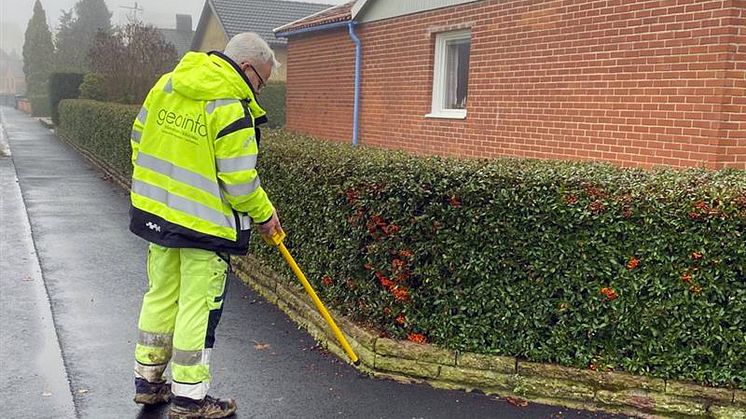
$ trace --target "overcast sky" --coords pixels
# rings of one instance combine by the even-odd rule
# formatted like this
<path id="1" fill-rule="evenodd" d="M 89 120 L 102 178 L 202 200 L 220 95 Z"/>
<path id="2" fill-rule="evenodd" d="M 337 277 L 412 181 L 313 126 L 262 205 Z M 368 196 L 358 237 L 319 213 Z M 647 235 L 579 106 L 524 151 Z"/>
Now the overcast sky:
<path id="1" fill-rule="evenodd" d="M 14 48 L 20 53 L 23 42 L 23 34 L 32 13 L 35 0 L 0 0 L 0 47 L 8 51 Z M 136 2 L 138 6 L 143 11 L 138 15 L 147 23 L 151 23 L 158 27 L 171 28 L 175 27 L 175 14 L 189 14 L 193 16 L 193 26 L 196 27 L 202 9 L 204 4 L 204 0 L 141 0 Z M 47 14 L 48 23 L 54 32 L 62 10 L 67 10 L 73 7 L 77 0 L 40 0 Z M 124 7 L 134 7 L 136 1 L 130 0 L 105 0 L 109 10 L 113 13 L 112 23 L 116 24 L 126 22 L 128 14 L 132 11 Z M 332 4 L 340 4 L 349 0 L 303 0 L 306 2 Z M 239 2 L 243 0 L 233 0 Z"/>

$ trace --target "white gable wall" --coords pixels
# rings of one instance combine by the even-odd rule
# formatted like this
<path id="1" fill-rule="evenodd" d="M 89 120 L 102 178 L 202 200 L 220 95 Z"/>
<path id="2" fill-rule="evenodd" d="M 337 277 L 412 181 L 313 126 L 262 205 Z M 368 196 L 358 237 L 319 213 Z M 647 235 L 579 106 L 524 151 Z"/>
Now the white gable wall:
<path id="1" fill-rule="evenodd" d="M 376 21 L 405 15 L 432 10 L 445 7 L 474 2 L 480 0 L 360 0 L 354 6 L 352 10 L 354 20 L 359 23 Z"/>

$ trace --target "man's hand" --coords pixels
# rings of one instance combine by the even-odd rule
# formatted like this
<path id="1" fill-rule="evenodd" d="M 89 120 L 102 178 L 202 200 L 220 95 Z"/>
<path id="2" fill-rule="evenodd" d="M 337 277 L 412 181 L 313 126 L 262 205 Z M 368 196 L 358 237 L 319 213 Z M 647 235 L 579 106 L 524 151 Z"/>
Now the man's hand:
<path id="1" fill-rule="evenodd" d="M 265 237 L 272 237 L 275 233 L 279 233 L 283 232 L 276 210 L 275 210 L 270 220 L 262 224 L 257 225 L 257 228 L 260 234 Z"/>

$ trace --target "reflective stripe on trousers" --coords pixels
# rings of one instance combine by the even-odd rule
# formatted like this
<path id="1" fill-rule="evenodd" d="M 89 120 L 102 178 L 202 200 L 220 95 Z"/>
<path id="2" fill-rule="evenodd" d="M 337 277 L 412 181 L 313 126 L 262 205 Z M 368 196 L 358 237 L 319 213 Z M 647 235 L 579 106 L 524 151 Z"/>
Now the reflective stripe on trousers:
<path id="1" fill-rule="evenodd" d="M 173 380 L 171 387 L 172 393 L 177 396 L 191 398 L 189 399 L 199 400 L 203 399 L 207 394 L 209 390 L 209 383 L 208 381 L 196 383 L 181 383 L 175 380 Z"/>

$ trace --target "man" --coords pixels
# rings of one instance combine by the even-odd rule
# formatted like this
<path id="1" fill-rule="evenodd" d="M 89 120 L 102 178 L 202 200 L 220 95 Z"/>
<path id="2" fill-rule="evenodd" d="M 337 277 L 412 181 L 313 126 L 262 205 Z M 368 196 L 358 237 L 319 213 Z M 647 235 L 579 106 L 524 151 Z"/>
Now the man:
<path id="1" fill-rule="evenodd" d="M 221 418 L 230 416 L 237 410 L 233 399 L 221 400 L 207 395 L 211 378 L 209 364 L 216 328 L 222 312 L 229 255 L 247 253 L 251 223 L 257 224 L 260 235 L 269 236 L 282 230 L 276 212 L 260 184 L 256 169 L 260 132 L 257 125 L 266 122 L 266 115 L 254 99 L 277 64 L 273 53 L 265 41 L 253 33 L 243 33 L 231 38 L 223 53 L 187 53 L 171 73 L 162 76 L 149 93 L 133 127 L 131 140 L 133 171 L 131 199 L 132 203 L 130 231 L 150 242 L 147 261 L 149 288 L 144 297 L 139 320 L 139 336 L 135 354 L 135 402 L 143 404 L 167 403 L 172 396 L 169 418 Z M 170 360 L 173 383 L 169 386 L 162 375 Z"/>

